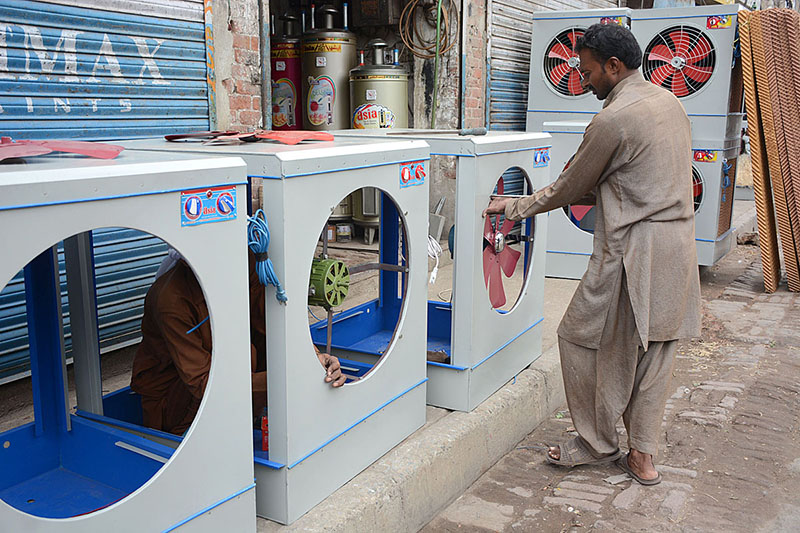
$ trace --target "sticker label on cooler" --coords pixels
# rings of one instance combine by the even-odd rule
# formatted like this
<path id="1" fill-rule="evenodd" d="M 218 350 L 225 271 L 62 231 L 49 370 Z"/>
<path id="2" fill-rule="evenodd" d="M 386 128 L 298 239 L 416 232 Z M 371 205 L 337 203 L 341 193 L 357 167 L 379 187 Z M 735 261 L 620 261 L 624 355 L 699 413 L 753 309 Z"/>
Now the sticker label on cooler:
<path id="1" fill-rule="evenodd" d="M 695 162 L 705 162 L 703 163 L 713 162 L 717 161 L 717 152 L 712 150 L 693 150 L 693 158 Z"/>
<path id="2" fill-rule="evenodd" d="M 273 124 L 274 127 L 295 126 L 295 108 L 297 104 L 297 92 L 295 87 L 291 80 L 287 78 L 282 78 L 275 81 L 272 85 L 272 100 L 273 104 L 272 108 Z"/>
<path id="3" fill-rule="evenodd" d="M 707 19 L 707 29 L 721 29 L 728 28 L 732 27 L 733 23 L 733 15 L 730 14 L 726 15 L 719 15 L 709 16 Z"/>
<path id="4" fill-rule="evenodd" d="M 233 185 L 200 189 L 181 191 L 181 227 L 231 220 L 237 218 L 236 189 Z"/>
<path id="5" fill-rule="evenodd" d="M 403 188 L 424 184 L 426 176 L 424 161 L 415 161 L 401 164 L 400 169 L 400 187 Z"/>
<path id="6" fill-rule="evenodd" d="M 336 95 L 335 85 L 331 77 L 325 76 L 316 77 L 308 76 L 309 89 L 307 99 L 307 118 L 312 125 L 317 126 L 333 123 L 333 111 Z"/>
<path id="7" fill-rule="evenodd" d="M 544 167 L 548 166 L 550 159 L 549 148 L 539 148 L 534 150 L 533 163 L 534 168 L 540 167 Z"/>
<path id="8" fill-rule="evenodd" d="M 389 108 L 378 104 L 363 104 L 355 109 L 352 119 L 352 128 L 357 129 L 365 129 L 390 128 L 394 126 L 395 122 L 395 116 Z"/>

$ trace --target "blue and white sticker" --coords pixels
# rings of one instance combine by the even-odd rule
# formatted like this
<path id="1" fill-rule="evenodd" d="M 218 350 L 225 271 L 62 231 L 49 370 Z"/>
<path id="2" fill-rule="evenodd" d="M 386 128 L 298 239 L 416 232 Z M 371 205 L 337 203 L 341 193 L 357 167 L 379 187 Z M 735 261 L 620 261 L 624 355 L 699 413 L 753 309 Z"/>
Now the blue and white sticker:
<path id="1" fill-rule="evenodd" d="M 415 161 L 401 164 L 400 171 L 400 187 L 405 188 L 418 185 L 421 185 L 425 183 L 426 173 L 424 165 L 424 161 Z"/>
<path id="2" fill-rule="evenodd" d="M 181 226 L 183 227 L 215 222 L 221 222 L 235 219 L 237 215 L 236 188 L 223 186 L 185 191 L 181 191 Z"/>
<path id="3" fill-rule="evenodd" d="M 549 148 L 539 148 L 534 151 L 533 164 L 534 167 L 544 167 L 548 166 L 550 159 Z"/>

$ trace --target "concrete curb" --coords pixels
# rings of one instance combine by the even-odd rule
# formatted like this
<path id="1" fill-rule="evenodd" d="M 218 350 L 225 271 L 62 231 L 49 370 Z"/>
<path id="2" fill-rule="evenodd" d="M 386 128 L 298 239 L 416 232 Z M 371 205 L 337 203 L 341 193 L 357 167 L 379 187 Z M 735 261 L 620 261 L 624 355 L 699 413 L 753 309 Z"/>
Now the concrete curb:
<path id="1" fill-rule="evenodd" d="M 259 519 L 258 532 L 299 531 L 330 532 L 416 532 L 433 518 L 439 511 L 458 497 L 475 481 L 565 401 L 557 346 L 554 345 L 531 365 L 470 413 L 440 411 L 448 413 L 419 430 L 290 526 L 285 526 Z"/>

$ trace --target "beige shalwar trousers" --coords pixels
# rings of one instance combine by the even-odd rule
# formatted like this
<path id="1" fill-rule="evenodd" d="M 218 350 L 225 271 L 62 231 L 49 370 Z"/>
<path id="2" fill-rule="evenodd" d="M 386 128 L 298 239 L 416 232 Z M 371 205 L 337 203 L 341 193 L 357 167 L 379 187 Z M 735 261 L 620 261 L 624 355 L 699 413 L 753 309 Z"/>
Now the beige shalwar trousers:
<path id="1" fill-rule="evenodd" d="M 597 458 L 614 452 L 620 447 L 616 425 L 621 416 L 627 430 L 629 447 L 648 454 L 657 455 L 662 419 L 671 379 L 677 344 L 677 340 L 662 342 L 650 342 L 646 351 L 641 345 L 623 274 L 619 302 L 610 310 L 599 349 L 589 349 L 559 337 L 559 349 L 567 402 L 575 428 L 590 452 Z"/>

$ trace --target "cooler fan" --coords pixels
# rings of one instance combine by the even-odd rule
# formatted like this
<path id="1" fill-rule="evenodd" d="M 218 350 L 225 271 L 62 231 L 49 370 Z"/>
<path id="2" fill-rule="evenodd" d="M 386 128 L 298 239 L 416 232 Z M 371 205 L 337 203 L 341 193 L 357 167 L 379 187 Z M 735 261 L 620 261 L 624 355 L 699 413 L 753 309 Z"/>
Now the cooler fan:
<path id="1" fill-rule="evenodd" d="M 581 78 L 579 70 L 580 61 L 575 48 L 578 38 L 583 36 L 585 28 L 572 27 L 561 32 L 553 39 L 546 49 L 547 54 L 544 59 L 544 70 L 546 78 L 554 89 L 561 95 L 571 97 L 584 95 L 585 91 L 581 84 Z"/>
<path id="2" fill-rule="evenodd" d="M 692 186 L 694 209 L 695 213 L 698 211 L 702 203 L 703 198 L 704 180 L 701 174 L 697 168 L 693 166 L 692 169 L 692 178 L 693 188 Z"/>
<path id="3" fill-rule="evenodd" d="M 522 253 L 511 248 L 505 240 L 515 225 L 514 221 L 505 218 L 501 226 L 500 215 L 496 215 L 494 225 L 490 216 L 485 217 L 484 231 L 483 264 L 484 280 L 489 293 L 490 301 L 494 309 L 504 306 L 506 302 L 506 298 L 501 271 L 507 277 L 511 277 Z M 504 187 L 502 178 L 498 181 L 496 194 L 502 195 Z"/>
<path id="4" fill-rule="evenodd" d="M 695 94 L 707 84 L 713 74 L 716 54 L 710 39 L 701 31 L 695 27 L 681 25 L 665 29 L 652 39 L 645 51 L 642 68 L 645 78 L 655 84 L 664 87 L 680 98 Z"/>

